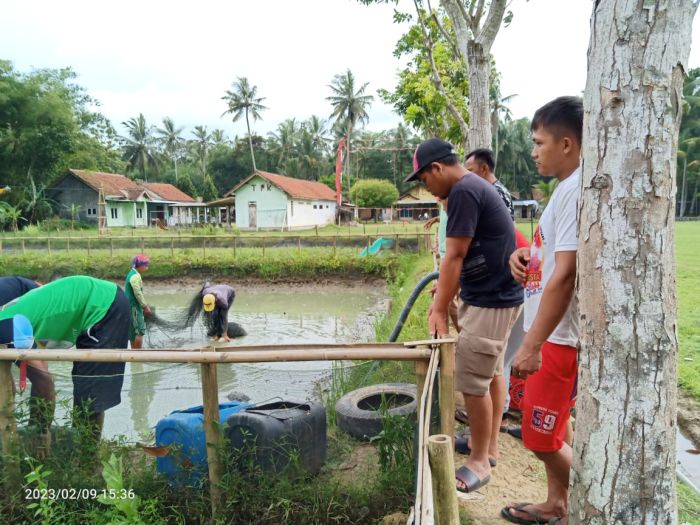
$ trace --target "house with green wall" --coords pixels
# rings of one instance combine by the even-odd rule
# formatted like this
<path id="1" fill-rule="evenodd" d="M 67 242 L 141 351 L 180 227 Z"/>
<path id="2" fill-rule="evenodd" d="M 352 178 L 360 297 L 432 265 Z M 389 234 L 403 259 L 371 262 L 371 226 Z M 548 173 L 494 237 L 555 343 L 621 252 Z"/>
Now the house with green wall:
<path id="1" fill-rule="evenodd" d="M 281 230 L 306 229 L 333 223 L 336 215 L 336 192 L 320 182 L 299 179 L 257 170 L 226 193 L 225 197 L 234 196 L 235 204 L 235 222 L 237 227 L 243 230 L 277 229 Z"/>
<path id="2" fill-rule="evenodd" d="M 187 218 L 198 217 L 202 204 L 172 185 L 160 183 L 150 183 L 140 184 L 120 174 L 71 169 L 49 189 L 49 194 L 56 203 L 56 212 L 61 216 L 83 221 L 98 221 L 101 195 L 104 201 L 104 213 L 107 227 L 144 227 L 155 224 L 159 219 L 164 224 L 172 223 L 171 217 L 176 215 L 184 222 Z"/>

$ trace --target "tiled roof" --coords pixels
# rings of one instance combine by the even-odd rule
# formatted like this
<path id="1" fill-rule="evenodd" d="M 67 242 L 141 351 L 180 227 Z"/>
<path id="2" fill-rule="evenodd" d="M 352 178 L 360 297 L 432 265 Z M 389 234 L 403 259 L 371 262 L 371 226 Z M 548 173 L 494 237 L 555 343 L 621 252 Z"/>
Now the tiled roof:
<path id="1" fill-rule="evenodd" d="M 242 181 L 225 195 L 229 195 L 233 193 L 257 175 L 267 180 L 286 193 L 293 198 L 316 200 L 330 200 L 335 201 L 336 197 L 336 192 L 323 183 L 299 179 L 257 170 L 253 174 Z"/>
<path id="2" fill-rule="evenodd" d="M 105 197 L 122 198 L 126 196 L 123 190 L 135 190 L 142 191 L 142 188 L 135 182 L 122 175 L 118 174 L 71 169 L 70 172 L 90 187 L 98 191 L 102 187 L 105 193 Z"/>
<path id="3" fill-rule="evenodd" d="M 175 202 L 196 202 L 194 199 L 171 184 L 161 183 L 149 183 L 139 184 L 123 175 L 110 173 L 71 169 L 68 171 L 87 185 L 97 191 L 102 187 L 106 198 L 114 198 L 130 200 L 136 200 L 145 192 L 149 198 Z"/>
<path id="4" fill-rule="evenodd" d="M 144 183 L 143 186 L 149 190 L 155 193 L 162 198 L 162 200 L 178 202 L 195 202 L 195 199 L 183 192 L 172 184 L 162 183 Z"/>

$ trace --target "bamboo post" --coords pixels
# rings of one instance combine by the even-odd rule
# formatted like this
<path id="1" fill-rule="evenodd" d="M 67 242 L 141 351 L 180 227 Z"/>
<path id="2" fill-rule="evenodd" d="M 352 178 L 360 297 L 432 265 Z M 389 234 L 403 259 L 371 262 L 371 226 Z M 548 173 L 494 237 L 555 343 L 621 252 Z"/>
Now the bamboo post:
<path id="1" fill-rule="evenodd" d="M 216 363 L 203 363 L 201 366 L 204 415 L 204 426 L 207 449 L 207 455 L 212 516 L 216 517 L 221 501 L 220 481 L 221 477 L 221 466 L 219 460 L 220 447 L 222 442 L 220 430 L 221 426 L 219 410 L 217 367 Z M 210 351 L 215 351 L 214 347 L 209 347 Z"/>
<path id="2" fill-rule="evenodd" d="M 319 234 L 318 231 L 318 225 L 315 225 L 315 230 L 317 238 Z"/>
<path id="3" fill-rule="evenodd" d="M 459 514 L 457 497 L 454 483 L 454 468 L 453 445 L 452 436 L 440 434 L 429 436 L 428 441 L 428 452 L 432 479 L 433 503 L 435 518 L 434 525 L 459 525 Z"/>
<path id="4" fill-rule="evenodd" d="M 19 464 L 19 460 L 17 453 L 19 441 L 14 414 L 14 399 L 13 380 L 11 372 L 12 365 L 12 361 L 0 361 L 0 444 L 2 450 L 5 472 L 5 494 L 12 494 L 18 491 L 21 480 Z"/>
<path id="5" fill-rule="evenodd" d="M 47 251 L 49 255 L 50 257 L 51 255 L 51 239 L 49 238 L 47 238 Z"/>
<path id="6" fill-rule="evenodd" d="M 25 241 L 26 240 L 22 239 L 21 244 L 22 249 L 22 253 L 24 256 L 26 252 Z"/>
<path id="7" fill-rule="evenodd" d="M 453 421 L 455 408 L 454 395 L 455 350 L 455 342 L 441 343 L 439 348 L 440 354 L 440 378 L 439 387 L 440 421 L 441 433 L 454 438 L 454 425 Z"/>
<path id="8" fill-rule="evenodd" d="M 68 237 L 66 241 L 66 249 L 69 254 L 70 252 L 70 243 L 71 237 Z"/>
<path id="9" fill-rule="evenodd" d="M 145 252 L 144 245 L 145 247 L 144 239 L 143 235 L 140 240 L 140 248 L 141 248 L 140 252 L 143 254 Z"/>
<path id="10" fill-rule="evenodd" d="M 416 360 L 415 363 L 416 378 L 417 394 L 417 406 L 420 407 L 425 383 L 428 371 L 429 361 L 427 360 Z M 429 347 L 423 346 L 417 348 L 426 349 Z"/>
<path id="11" fill-rule="evenodd" d="M 398 254 L 399 252 L 399 236 L 397 233 L 395 236 L 395 244 L 394 249 L 395 247 L 395 253 Z"/>
<path id="12" fill-rule="evenodd" d="M 170 245 L 171 257 L 174 257 L 174 238 L 172 235 L 170 238 Z"/>

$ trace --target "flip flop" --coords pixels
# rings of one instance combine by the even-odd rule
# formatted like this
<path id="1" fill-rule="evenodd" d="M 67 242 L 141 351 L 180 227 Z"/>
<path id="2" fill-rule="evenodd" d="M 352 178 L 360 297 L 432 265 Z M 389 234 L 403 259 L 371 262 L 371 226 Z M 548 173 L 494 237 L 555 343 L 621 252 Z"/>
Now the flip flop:
<path id="1" fill-rule="evenodd" d="M 508 434 L 518 439 L 522 440 L 522 432 L 521 427 L 509 427 L 506 431 Z"/>
<path id="2" fill-rule="evenodd" d="M 472 470 L 465 466 L 463 466 L 456 470 L 455 475 L 456 480 L 460 481 L 464 484 L 464 488 L 457 487 L 457 491 L 465 493 L 473 492 L 489 483 L 490 479 L 490 474 L 481 480 Z"/>
<path id="3" fill-rule="evenodd" d="M 471 455 L 471 449 L 468 444 L 468 437 L 457 437 L 455 440 L 455 452 L 464 455 Z M 491 467 L 497 467 L 497 460 L 494 458 L 489 458 L 489 463 Z"/>
<path id="4" fill-rule="evenodd" d="M 527 502 L 519 503 L 513 506 L 507 506 L 501 509 L 501 517 L 510 522 L 522 525 L 548 525 L 561 519 L 560 517 L 544 518 L 535 510 L 528 511 L 523 509 L 528 506 L 532 506 L 534 504 Z M 512 514 L 511 509 L 532 516 L 532 519 L 521 518 Z"/>
<path id="5" fill-rule="evenodd" d="M 462 409 L 456 409 L 455 412 L 455 420 L 464 424 L 468 424 L 468 417 L 466 411 Z"/>

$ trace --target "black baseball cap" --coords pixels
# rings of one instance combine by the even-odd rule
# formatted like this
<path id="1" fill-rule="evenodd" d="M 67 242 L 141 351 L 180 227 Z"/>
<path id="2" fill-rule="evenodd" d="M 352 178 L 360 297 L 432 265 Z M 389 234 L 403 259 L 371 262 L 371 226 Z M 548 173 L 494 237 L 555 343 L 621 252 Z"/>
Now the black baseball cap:
<path id="1" fill-rule="evenodd" d="M 420 172 L 433 162 L 443 159 L 456 153 L 454 146 L 448 142 L 437 138 L 431 138 L 419 144 L 414 153 L 413 158 L 413 171 L 409 176 L 404 179 L 404 183 L 415 180 Z"/>

